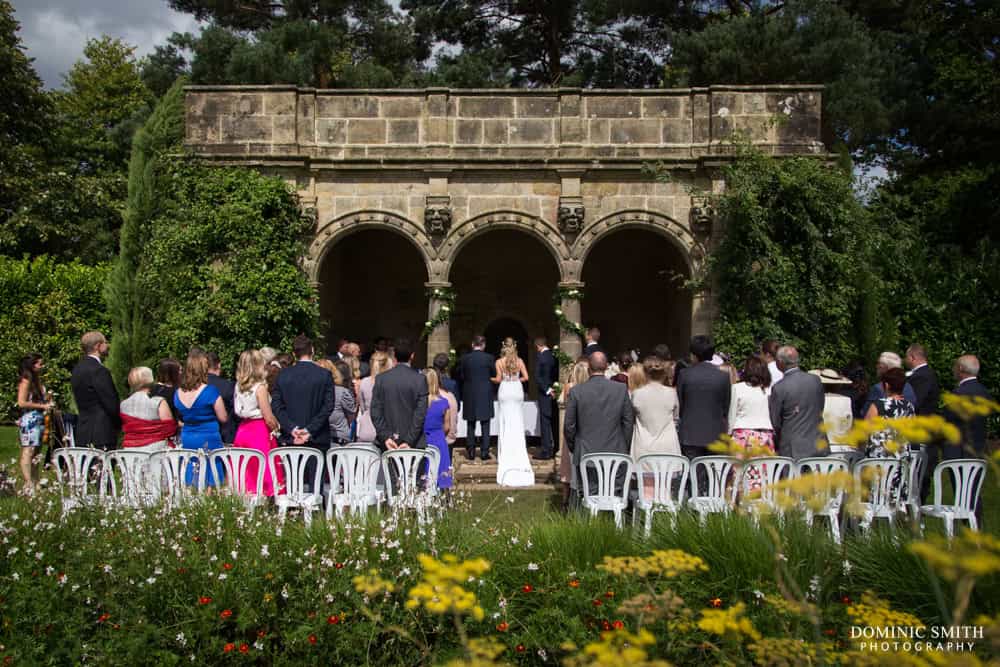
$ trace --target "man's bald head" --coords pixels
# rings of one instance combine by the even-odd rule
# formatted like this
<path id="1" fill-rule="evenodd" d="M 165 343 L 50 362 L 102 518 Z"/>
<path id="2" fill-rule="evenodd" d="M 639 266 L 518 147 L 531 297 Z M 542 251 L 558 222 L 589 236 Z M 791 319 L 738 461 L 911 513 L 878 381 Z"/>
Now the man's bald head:
<path id="1" fill-rule="evenodd" d="M 590 355 L 588 361 L 590 374 L 594 375 L 597 374 L 604 374 L 608 367 L 608 363 L 606 355 L 602 352 L 596 351 Z"/>

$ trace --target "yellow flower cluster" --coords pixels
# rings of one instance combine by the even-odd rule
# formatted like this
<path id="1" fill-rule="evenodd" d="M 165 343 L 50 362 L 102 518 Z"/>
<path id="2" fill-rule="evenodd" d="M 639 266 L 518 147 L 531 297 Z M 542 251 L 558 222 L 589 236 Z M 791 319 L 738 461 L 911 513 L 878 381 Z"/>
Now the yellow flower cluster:
<path id="1" fill-rule="evenodd" d="M 751 440 L 751 446 L 747 447 L 732 438 L 732 436 L 725 434 L 720 434 L 719 439 L 708 445 L 708 448 L 713 454 L 731 456 L 744 460 L 763 457 L 775 456 L 774 450 L 768 447 Z"/>
<path id="2" fill-rule="evenodd" d="M 761 635 L 753 625 L 750 619 L 744 616 L 745 608 L 745 603 L 737 603 L 727 609 L 705 609 L 701 611 L 702 616 L 697 625 L 701 630 L 724 637 L 729 636 L 739 638 L 745 637 L 756 641 L 761 639 Z"/>
<path id="3" fill-rule="evenodd" d="M 655 550 L 650 556 L 644 557 L 633 556 L 615 557 L 605 556 L 602 564 L 595 566 L 600 570 L 617 575 L 633 575 L 643 577 L 655 574 L 670 578 L 684 574 L 708 571 L 708 567 L 701 558 L 677 549 Z"/>
<path id="4" fill-rule="evenodd" d="M 468 654 L 467 658 L 454 659 L 444 664 L 444 667 L 494 667 L 505 663 L 500 663 L 496 660 L 506 649 L 502 643 L 488 638 L 474 638 L 469 640 L 466 649 Z"/>
<path id="5" fill-rule="evenodd" d="M 924 623 L 916 616 L 900 611 L 892 610 L 889 603 L 879 598 L 870 591 L 863 594 L 861 602 L 850 605 L 847 610 L 848 615 L 856 625 L 863 625 L 877 627 L 899 626 L 918 627 L 924 627 Z"/>
<path id="6" fill-rule="evenodd" d="M 367 574 L 355 576 L 352 581 L 357 591 L 371 597 L 383 593 L 392 593 L 395 589 L 395 585 L 391 582 L 380 577 L 376 569 L 371 569 Z"/>
<path id="7" fill-rule="evenodd" d="M 647 652 L 643 647 L 655 644 L 653 634 L 643 629 L 634 634 L 626 630 L 602 632 L 601 641 L 588 644 L 584 649 L 583 653 L 567 660 L 565 664 L 569 667 L 669 667 L 669 663 L 661 660 L 649 660 Z"/>
<path id="8" fill-rule="evenodd" d="M 834 471 L 830 473 L 819 473 L 781 480 L 770 486 L 769 491 L 779 508 L 790 509 L 802 503 L 814 511 L 820 511 L 839 490 L 860 498 L 864 490 L 855 478 L 847 471 Z M 762 491 L 758 490 L 746 495 L 746 499 L 751 500 L 760 497 Z"/>
<path id="9" fill-rule="evenodd" d="M 1000 403 L 978 396 L 962 396 L 946 392 L 942 397 L 945 407 L 964 421 L 968 421 L 974 418 L 988 416 L 995 413 L 1000 412 Z"/>
<path id="10" fill-rule="evenodd" d="M 789 599 L 775 594 L 767 594 L 764 598 L 766 603 L 780 613 L 791 616 L 797 616 L 810 618 L 817 615 L 815 606 L 807 602 Z"/>
<path id="11" fill-rule="evenodd" d="M 800 639 L 788 638 L 763 638 L 750 645 L 749 649 L 753 652 L 755 664 L 768 667 L 785 667 L 814 665 L 820 663 L 819 657 L 823 654 L 831 653 L 832 645 L 825 643 L 821 646 Z"/>
<path id="12" fill-rule="evenodd" d="M 619 613 L 643 619 L 646 623 L 664 618 L 670 620 L 689 617 L 691 612 L 687 608 L 683 599 L 669 589 L 657 594 L 642 593 L 623 601 L 619 607 Z"/>
<path id="13" fill-rule="evenodd" d="M 490 563 L 483 558 L 461 561 L 455 556 L 448 553 L 438 560 L 429 555 L 421 554 L 418 559 L 423 569 L 423 577 L 409 592 L 406 607 L 412 609 L 422 607 L 433 614 L 441 614 L 452 612 L 462 615 L 468 614 L 478 621 L 484 619 L 484 611 L 479 605 L 475 594 L 462 586 L 468 579 L 478 577 L 490 569 Z"/>
<path id="14" fill-rule="evenodd" d="M 955 425 L 938 415 L 894 418 L 878 418 L 855 421 L 850 431 L 841 438 L 844 443 L 856 447 L 862 447 L 866 445 L 873 434 L 888 431 L 892 434 L 885 448 L 894 453 L 903 443 L 928 444 L 942 439 L 952 444 L 959 444 L 962 435 Z"/>
<path id="15" fill-rule="evenodd" d="M 990 534 L 975 532 L 966 528 L 950 545 L 943 536 L 937 535 L 931 536 L 924 540 L 911 543 L 908 549 L 922 558 L 937 572 L 944 578 L 952 581 L 969 576 L 977 578 L 1000 572 L 1000 539 Z"/>

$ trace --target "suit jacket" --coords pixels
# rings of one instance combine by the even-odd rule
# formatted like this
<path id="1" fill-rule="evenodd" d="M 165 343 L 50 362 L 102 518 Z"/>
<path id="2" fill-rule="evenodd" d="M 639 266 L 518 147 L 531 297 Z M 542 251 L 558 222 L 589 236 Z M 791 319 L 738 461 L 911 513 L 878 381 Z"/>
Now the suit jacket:
<path id="1" fill-rule="evenodd" d="M 550 349 L 545 349 L 537 355 L 537 360 L 534 377 L 536 385 L 539 391 L 538 402 L 539 412 L 544 416 L 551 416 L 553 409 L 554 397 L 547 394 L 552 385 L 558 378 L 558 369 L 557 362 L 553 353 Z"/>
<path id="2" fill-rule="evenodd" d="M 494 357 L 482 350 L 474 350 L 462 356 L 458 368 L 460 377 L 463 418 L 468 421 L 485 421 L 491 419 L 494 415 L 493 401 L 494 389 L 491 379 L 496 373 Z"/>
<path id="3" fill-rule="evenodd" d="M 386 440 L 393 439 L 398 443 L 406 443 L 413 448 L 425 449 L 424 425 L 428 404 L 428 390 L 426 378 L 419 372 L 405 364 L 398 364 L 392 369 L 376 376 L 372 395 L 371 416 L 376 432 L 375 444 L 384 451 Z"/>
<path id="4" fill-rule="evenodd" d="M 79 446 L 93 445 L 105 449 L 116 446 L 120 427 L 119 398 L 109 370 L 93 357 L 86 356 L 72 369 L 71 384 L 79 415 L 74 435 L 75 443 Z"/>
<path id="5" fill-rule="evenodd" d="M 308 429 L 310 436 L 308 445 L 323 449 L 328 448 L 330 441 L 329 417 L 334 407 L 334 389 L 333 378 L 330 372 L 310 361 L 300 361 L 292 366 L 280 371 L 273 390 L 271 408 L 281 427 L 281 441 L 285 444 L 292 444 L 293 440 L 292 432 L 296 427 Z"/>
<path id="6" fill-rule="evenodd" d="M 220 434 L 224 443 L 233 443 L 238 423 L 234 408 L 234 399 L 235 383 L 231 380 L 222 376 L 210 373 L 207 378 L 207 384 L 215 387 L 222 398 L 228 417 L 228 421 L 220 425 Z"/>
<path id="7" fill-rule="evenodd" d="M 609 381 L 605 376 L 597 375 L 589 378 L 587 382 L 575 386 L 570 390 L 564 420 L 564 436 L 566 444 L 572 453 L 573 473 L 573 488 L 580 488 L 579 464 L 584 455 L 596 453 L 608 453 L 629 454 L 634 425 L 634 414 L 626 385 Z"/>
<path id="8" fill-rule="evenodd" d="M 948 445 L 943 448 L 943 459 L 969 458 L 973 456 L 973 450 L 978 458 L 985 454 L 986 438 L 986 417 L 975 417 L 967 422 L 963 421 L 959 416 L 949 410 L 945 412 L 945 417 L 959 428 L 962 434 L 962 445 Z M 953 393 L 959 396 L 977 396 L 992 400 L 990 393 L 977 377 L 958 384 Z"/>
<path id="9" fill-rule="evenodd" d="M 603 352 L 602 348 L 600 347 L 598 343 L 590 343 L 583 348 L 582 355 L 588 357 L 595 352 L 599 351 Z"/>
<path id="10" fill-rule="evenodd" d="M 727 432 L 727 421 L 732 393 L 729 375 L 720 371 L 718 367 L 708 362 L 702 362 L 685 369 L 677 384 L 677 391 L 680 408 L 680 420 L 679 439 L 681 446 L 703 448 L 718 440 L 720 435 Z"/>
<path id="11" fill-rule="evenodd" d="M 829 453 L 825 437 L 819 429 L 823 419 L 825 399 L 822 383 L 817 376 L 804 372 L 797 368 L 786 370 L 783 379 L 772 387 L 769 402 L 769 408 L 772 425 L 776 433 L 777 454 L 797 459 Z"/>
<path id="12" fill-rule="evenodd" d="M 927 364 L 911 372 L 908 382 L 915 395 L 914 407 L 917 415 L 932 415 L 937 414 L 940 393 L 940 389 L 936 375 L 932 368 Z"/>

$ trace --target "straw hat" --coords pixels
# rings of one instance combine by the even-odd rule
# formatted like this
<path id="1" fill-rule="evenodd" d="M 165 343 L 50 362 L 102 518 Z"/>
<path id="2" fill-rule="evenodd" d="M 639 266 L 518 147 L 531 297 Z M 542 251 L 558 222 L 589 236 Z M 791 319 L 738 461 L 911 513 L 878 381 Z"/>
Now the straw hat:
<path id="1" fill-rule="evenodd" d="M 825 368 L 823 369 L 814 369 L 809 371 L 809 373 L 819 377 L 822 384 L 839 385 L 850 385 L 852 381 L 846 378 L 833 369 Z"/>

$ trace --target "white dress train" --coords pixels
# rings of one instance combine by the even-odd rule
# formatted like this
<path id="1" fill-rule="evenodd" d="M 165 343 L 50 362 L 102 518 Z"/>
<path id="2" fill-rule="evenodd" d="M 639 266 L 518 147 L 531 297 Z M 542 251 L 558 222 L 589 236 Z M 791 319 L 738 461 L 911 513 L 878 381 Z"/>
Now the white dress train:
<path id="1" fill-rule="evenodd" d="M 527 453 L 523 415 L 523 401 L 524 395 L 519 375 L 505 375 L 498 388 L 498 459 L 497 482 L 500 486 L 522 487 L 535 485 L 534 473 Z"/>

